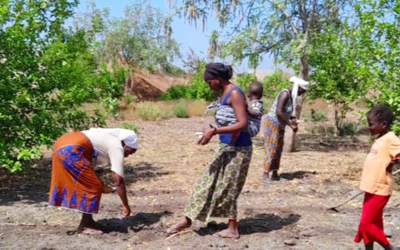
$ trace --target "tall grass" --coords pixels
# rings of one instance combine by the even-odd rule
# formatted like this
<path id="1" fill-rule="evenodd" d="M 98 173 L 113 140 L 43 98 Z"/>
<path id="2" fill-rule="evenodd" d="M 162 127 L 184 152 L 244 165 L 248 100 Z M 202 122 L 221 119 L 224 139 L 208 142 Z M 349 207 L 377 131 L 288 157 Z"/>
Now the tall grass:
<path id="1" fill-rule="evenodd" d="M 187 107 L 189 115 L 190 116 L 203 116 L 206 108 L 210 102 L 208 102 L 204 100 L 194 100 L 196 101 L 189 102 Z"/>
<path id="2" fill-rule="evenodd" d="M 185 100 L 181 100 L 176 103 L 175 104 L 173 108 L 174 114 L 176 117 L 181 118 L 187 118 L 189 117 L 188 110 L 188 106 L 186 101 Z"/>
<path id="3" fill-rule="evenodd" d="M 138 103 L 136 107 L 136 115 L 140 118 L 147 121 L 154 121 L 161 118 L 161 114 L 162 112 L 159 106 L 154 102 L 140 102 L 142 103 Z"/>

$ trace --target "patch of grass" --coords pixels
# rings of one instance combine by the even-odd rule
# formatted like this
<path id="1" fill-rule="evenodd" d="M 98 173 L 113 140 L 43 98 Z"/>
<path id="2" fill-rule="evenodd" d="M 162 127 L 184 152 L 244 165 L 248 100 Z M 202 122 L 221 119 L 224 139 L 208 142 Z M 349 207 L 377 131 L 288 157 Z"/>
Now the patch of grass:
<path id="1" fill-rule="evenodd" d="M 356 135 L 358 131 L 358 127 L 357 123 L 353 122 L 344 122 L 342 126 L 339 131 L 339 136 L 352 136 Z"/>
<path id="2" fill-rule="evenodd" d="M 133 95 L 125 95 L 120 99 L 119 103 L 119 107 L 118 107 L 120 111 L 127 110 L 133 107 L 135 100 L 136 102 L 136 97 Z"/>
<path id="3" fill-rule="evenodd" d="M 307 112 L 306 117 L 306 121 L 318 122 L 322 121 L 326 121 L 328 120 L 326 114 L 322 111 L 311 108 L 309 112 Z"/>
<path id="4" fill-rule="evenodd" d="M 333 126 L 321 125 L 314 125 L 314 126 L 307 128 L 306 127 L 306 131 L 313 135 L 330 136 L 334 136 L 335 134 L 335 129 Z"/>
<path id="5" fill-rule="evenodd" d="M 136 115 L 140 118 L 147 121 L 154 121 L 160 118 L 161 118 L 161 112 L 162 114 L 160 107 L 154 102 L 142 102 L 136 105 Z"/>
<path id="6" fill-rule="evenodd" d="M 196 100 L 192 102 L 189 102 L 187 106 L 189 116 L 203 116 L 207 106 L 212 102 L 207 102 L 203 100 Z"/>
<path id="7" fill-rule="evenodd" d="M 174 107 L 173 108 L 174 113 L 176 117 L 181 118 L 187 118 L 189 117 L 188 110 L 187 102 L 183 100 L 178 101 L 180 102 L 175 103 Z"/>
<path id="8" fill-rule="evenodd" d="M 138 128 L 136 124 L 132 123 L 123 123 L 122 126 L 122 128 L 132 130 L 136 132 L 136 133 L 138 132 Z"/>

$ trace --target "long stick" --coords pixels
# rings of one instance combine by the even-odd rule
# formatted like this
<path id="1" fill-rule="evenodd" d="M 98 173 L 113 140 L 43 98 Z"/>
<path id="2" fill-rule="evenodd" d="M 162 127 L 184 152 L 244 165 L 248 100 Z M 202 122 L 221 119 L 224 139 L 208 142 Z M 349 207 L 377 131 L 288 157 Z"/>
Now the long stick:
<path id="1" fill-rule="evenodd" d="M 344 205 L 350 201 L 356 198 L 365 192 L 360 190 L 352 196 L 347 200 L 341 203 L 340 204 L 333 207 L 328 208 L 328 210 L 332 210 L 337 212 L 336 208 L 340 207 L 340 206 Z M 395 175 L 400 172 L 400 169 L 399 169 L 394 172 L 393 171 L 393 175 Z"/>

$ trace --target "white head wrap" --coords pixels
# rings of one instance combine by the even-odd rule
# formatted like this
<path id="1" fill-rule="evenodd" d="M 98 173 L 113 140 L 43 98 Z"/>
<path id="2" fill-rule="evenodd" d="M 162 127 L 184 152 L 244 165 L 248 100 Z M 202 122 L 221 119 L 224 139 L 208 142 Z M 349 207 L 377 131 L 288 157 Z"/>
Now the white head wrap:
<path id="1" fill-rule="evenodd" d="M 298 89 L 299 87 L 305 90 L 307 90 L 309 87 L 309 82 L 295 76 L 293 76 L 288 80 L 293 84 L 292 93 L 293 109 L 293 116 L 296 116 L 296 107 L 297 103 Z"/>
<path id="2" fill-rule="evenodd" d="M 91 128 L 91 130 L 100 130 L 106 132 L 115 136 L 119 138 L 119 140 L 124 142 L 126 146 L 131 147 L 129 148 L 137 149 L 138 147 L 138 139 L 136 133 L 132 130 L 116 128 Z"/>

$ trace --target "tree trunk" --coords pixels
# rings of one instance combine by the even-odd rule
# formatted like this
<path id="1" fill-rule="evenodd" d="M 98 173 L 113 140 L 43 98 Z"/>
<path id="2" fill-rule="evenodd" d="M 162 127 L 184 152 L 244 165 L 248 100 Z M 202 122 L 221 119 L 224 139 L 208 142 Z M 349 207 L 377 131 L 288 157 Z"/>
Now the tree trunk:
<path id="1" fill-rule="evenodd" d="M 340 134 L 340 126 L 338 110 L 339 110 L 338 104 L 339 105 L 337 101 L 335 99 L 334 104 L 334 113 L 335 129 L 335 137 L 338 137 Z"/>
<path id="2" fill-rule="evenodd" d="M 295 141 L 296 133 L 294 133 L 292 129 L 288 126 L 286 126 L 285 130 L 284 141 L 283 152 L 293 152 L 296 150 L 295 147 Z M 309 73 L 308 64 L 306 56 L 303 56 L 300 60 L 300 70 L 299 77 L 305 80 L 308 80 Z M 302 104 L 305 98 L 305 94 L 303 95 L 298 97 L 297 102 L 295 105 L 296 113 L 296 117 L 299 121 L 302 108 Z M 299 125 L 302 126 L 301 122 Z"/>

